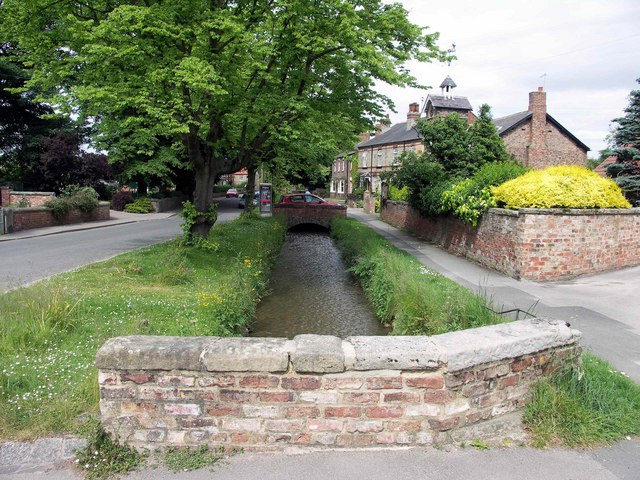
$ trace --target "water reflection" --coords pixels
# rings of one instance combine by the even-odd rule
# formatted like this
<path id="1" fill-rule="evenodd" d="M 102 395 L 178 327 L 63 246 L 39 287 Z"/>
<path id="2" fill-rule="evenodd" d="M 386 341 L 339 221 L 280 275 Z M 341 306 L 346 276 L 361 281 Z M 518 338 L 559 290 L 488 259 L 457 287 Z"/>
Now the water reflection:
<path id="1" fill-rule="evenodd" d="M 259 337 L 285 337 L 292 338 L 296 335 L 306 333 L 332 335 L 344 338 L 351 335 L 386 335 L 389 329 L 383 327 L 376 318 L 361 289 L 352 276 L 347 272 L 339 250 L 327 232 L 307 231 L 290 231 L 288 235 L 281 253 L 272 273 L 270 286 L 273 292 L 259 304 L 250 336 Z"/>

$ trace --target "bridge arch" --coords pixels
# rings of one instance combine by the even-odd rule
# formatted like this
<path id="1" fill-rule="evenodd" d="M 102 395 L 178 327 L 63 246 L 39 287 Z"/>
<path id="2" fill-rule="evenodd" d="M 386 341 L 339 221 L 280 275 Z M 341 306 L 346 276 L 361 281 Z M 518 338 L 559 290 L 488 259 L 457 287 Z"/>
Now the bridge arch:
<path id="1" fill-rule="evenodd" d="M 290 205 L 284 204 L 274 204 L 274 214 L 282 214 L 286 216 L 287 220 L 287 228 L 292 228 L 299 225 L 308 224 L 316 225 L 330 230 L 331 220 L 336 217 L 346 217 L 346 213 L 347 207 L 343 206 L 327 205 L 300 205 L 294 204 Z"/>

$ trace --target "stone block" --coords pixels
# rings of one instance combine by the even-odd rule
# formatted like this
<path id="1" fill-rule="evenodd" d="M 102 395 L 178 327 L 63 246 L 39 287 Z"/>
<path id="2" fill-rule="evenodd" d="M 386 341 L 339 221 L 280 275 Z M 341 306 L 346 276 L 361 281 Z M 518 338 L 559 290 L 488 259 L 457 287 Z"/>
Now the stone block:
<path id="1" fill-rule="evenodd" d="M 196 371 L 201 370 L 200 357 L 204 347 L 211 341 L 209 337 L 182 337 L 160 336 L 131 336 L 127 337 L 118 337 L 107 340 L 97 353 L 96 362 L 98 369 L 103 370 L 117 369 L 122 370 L 187 370 Z"/>
<path id="2" fill-rule="evenodd" d="M 295 336 L 294 341 L 296 346 L 291 358 L 293 366 L 296 372 L 303 373 L 330 373 L 343 372 L 345 369 L 345 356 L 342 347 L 342 340 L 338 337 L 322 335 L 314 335 L 307 334 Z"/>
<path id="3" fill-rule="evenodd" d="M 439 346 L 433 341 L 434 337 L 416 336 L 398 336 L 376 337 L 355 336 L 347 338 L 345 342 L 351 346 L 351 350 L 345 359 L 347 369 L 356 370 L 401 370 L 405 371 L 422 370 L 435 370 L 444 362 L 444 356 Z M 350 350 L 342 346 L 346 353 Z"/>
<path id="4" fill-rule="evenodd" d="M 200 359 L 206 371 L 227 372 L 286 372 L 289 365 L 289 355 L 293 348 L 292 343 L 286 339 L 274 338 L 214 338 L 204 348 Z"/>

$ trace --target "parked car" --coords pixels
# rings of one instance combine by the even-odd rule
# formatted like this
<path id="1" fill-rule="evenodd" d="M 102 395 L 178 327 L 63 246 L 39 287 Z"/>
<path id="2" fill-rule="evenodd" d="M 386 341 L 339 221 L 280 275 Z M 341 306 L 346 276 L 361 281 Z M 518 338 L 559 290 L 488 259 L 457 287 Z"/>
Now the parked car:
<path id="1" fill-rule="evenodd" d="M 238 198 L 239 194 L 238 195 L 238 190 L 235 188 L 231 188 L 227 190 L 226 194 L 226 198 Z"/>
<path id="2" fill-rule="evenodd" d="M 326 200 L 316 195 L 310 194 L 302 194 L 297 193 L 291 194 L 284 195 L 281 199 L 279 203 L 288 204 L 311 205 L 338 206 L 339 204 L 330 200 Z"/>

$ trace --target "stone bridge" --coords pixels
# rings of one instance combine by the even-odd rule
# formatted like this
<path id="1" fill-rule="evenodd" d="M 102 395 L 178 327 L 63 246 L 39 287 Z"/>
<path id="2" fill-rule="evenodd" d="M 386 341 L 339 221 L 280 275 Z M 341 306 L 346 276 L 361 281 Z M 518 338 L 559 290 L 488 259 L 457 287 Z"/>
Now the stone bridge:
<path id="1" fill-rule="evenodd" d="M 335 217 L 346 217 L 346 213 L 347 207 L 339 205 L 313 205 L 285 204 L 277 203 L 273 205 L 273 214 L 284 214 L 287 218 L 287 228 L 291 228 L 303 224 L 311 224 L 320 226 L 329 229 L 331 220 Z"/>

